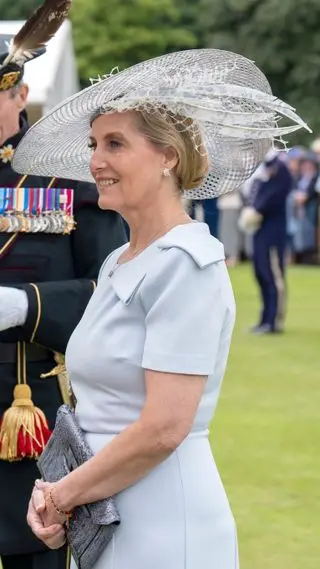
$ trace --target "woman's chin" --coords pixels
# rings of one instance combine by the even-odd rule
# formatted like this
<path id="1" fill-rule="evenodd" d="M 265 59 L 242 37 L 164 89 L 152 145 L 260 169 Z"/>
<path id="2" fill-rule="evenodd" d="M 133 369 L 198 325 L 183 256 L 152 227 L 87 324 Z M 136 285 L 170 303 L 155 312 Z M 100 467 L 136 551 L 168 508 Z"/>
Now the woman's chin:
<path id="1" fill-rule="evenodd" d="M 117 208 L 116 200 L 112 199 L 112 197 L 100 194 L 98 200 L 98 205 L 100 209 L 107 210 L 111 210 L 118 211 L 118 206 Z"/>

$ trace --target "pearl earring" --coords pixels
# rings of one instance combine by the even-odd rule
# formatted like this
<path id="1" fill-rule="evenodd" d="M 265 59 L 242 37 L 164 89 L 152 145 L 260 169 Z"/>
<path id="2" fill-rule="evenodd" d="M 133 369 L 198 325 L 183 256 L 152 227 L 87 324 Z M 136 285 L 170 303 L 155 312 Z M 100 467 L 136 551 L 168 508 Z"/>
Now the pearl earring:
<path id="1" fill-rule="evenodd" d="M 171 176 L 171 172 L 169 168 L 165 167 L 163 170 L 163 176 L 166 177 L 167 177 Z"/>

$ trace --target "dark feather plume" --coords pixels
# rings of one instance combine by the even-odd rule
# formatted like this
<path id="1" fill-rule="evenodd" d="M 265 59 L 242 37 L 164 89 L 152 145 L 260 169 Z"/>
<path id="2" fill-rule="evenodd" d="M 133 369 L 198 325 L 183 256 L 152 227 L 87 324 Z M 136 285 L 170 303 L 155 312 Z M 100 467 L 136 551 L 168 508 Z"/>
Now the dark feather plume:
<path id="1" fill-rule="evenodd" d="M 48 41 L 54 36 L 68 15 L 71 7 L 72 0 L 45 0 L 44 4 L 37 9 L 25 23 L 13 39 L 11 43 L 8 55 L 2 65 L 6 65 L 9 63 L 15 63 L 22 66 L 26 60 L 32 59 L 32 55 L 38 48 L 43 48 Z"/>

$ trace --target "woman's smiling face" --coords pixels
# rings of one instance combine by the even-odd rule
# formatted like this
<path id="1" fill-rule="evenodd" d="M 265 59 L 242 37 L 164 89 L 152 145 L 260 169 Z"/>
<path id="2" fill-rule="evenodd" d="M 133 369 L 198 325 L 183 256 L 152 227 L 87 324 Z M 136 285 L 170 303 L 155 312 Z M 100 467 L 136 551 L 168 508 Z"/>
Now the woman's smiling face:
<path id="1" fill-rule="evenodd" d="M 99 194 L 99 206 L 103 209 L 110 209 L 125 213 L 129 210 L 138 208 L 145 203 L 151 203 L 163 183 L 163 170 L 166 165 L 166 151 L 152 144 L 139 130 L 137 114 L 133 111 L 122 113 L 116 113 L 101 115 L 93 121 L 90 142 L 92 153 L 90 165 L 91 172 L 95 180 Z"/>

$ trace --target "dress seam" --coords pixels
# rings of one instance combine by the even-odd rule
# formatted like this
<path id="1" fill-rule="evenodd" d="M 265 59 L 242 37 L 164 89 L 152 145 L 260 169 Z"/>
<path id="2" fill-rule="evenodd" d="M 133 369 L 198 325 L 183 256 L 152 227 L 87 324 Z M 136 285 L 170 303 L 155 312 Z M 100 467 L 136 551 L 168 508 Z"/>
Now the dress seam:
<path id="1" fill-rule="evenodd" d="M 183 482 L 182 471 L 180 461 L 178 448 L 176 451 L 176 456 L 179 470 L 180 478 L 182 493 L 183 500 L 184 520 L 184 569 L 187 569 L 187 553 L 186 549 L 187 539 L 187 528 L 186 511 L 185 494 Z"/>

